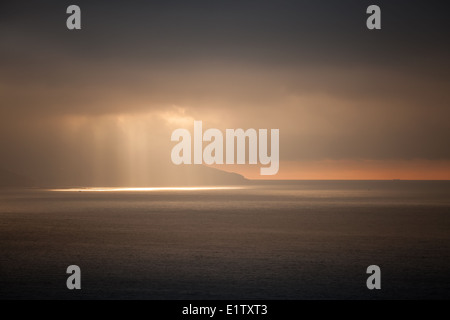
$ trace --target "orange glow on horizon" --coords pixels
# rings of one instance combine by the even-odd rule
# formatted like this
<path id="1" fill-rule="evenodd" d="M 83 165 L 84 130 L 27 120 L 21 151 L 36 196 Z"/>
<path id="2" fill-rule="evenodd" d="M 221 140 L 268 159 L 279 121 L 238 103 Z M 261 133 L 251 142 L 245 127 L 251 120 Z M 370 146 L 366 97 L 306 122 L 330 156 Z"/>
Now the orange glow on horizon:
<path id="1" fill-rule="evenodd" d="M 255 180 L 391 180 L 395 179 L 408 180 L 450 180 L 450 161 L 446 160 L 424 160 L 419 159 L 415 160 L 332 160 L 310 161 L 289 161 L 280 163 L 280 169 L 277 175 L 271 176 L 264 176 L 260 175 L 260 165 L 214 165 L 213 167 L 224 171 L 237 173 L 243 175 L 245 178 Z"/>

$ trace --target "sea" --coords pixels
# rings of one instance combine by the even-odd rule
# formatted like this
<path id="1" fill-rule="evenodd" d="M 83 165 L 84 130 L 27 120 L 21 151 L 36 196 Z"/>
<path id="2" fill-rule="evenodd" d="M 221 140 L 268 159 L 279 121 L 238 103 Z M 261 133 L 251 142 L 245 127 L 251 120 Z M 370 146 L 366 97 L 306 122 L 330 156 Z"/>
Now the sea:
<path id="1" fill-rule="evenodd" d="M 122 189 L 104 188 L 0 190 L 0 299 L 72 299 L 237 300 L 370 299 L 450 299 L 450 181 L 293 181 L 264 183 L 230 187 Z M 68 290 L 66 283 L 68 278 L 67 267 L 77 264 L 81 271 L 81 290 Z M 381 289 L 369 290 L 367 286 L 367 268 L 373 265 L 379 266 Z"/>

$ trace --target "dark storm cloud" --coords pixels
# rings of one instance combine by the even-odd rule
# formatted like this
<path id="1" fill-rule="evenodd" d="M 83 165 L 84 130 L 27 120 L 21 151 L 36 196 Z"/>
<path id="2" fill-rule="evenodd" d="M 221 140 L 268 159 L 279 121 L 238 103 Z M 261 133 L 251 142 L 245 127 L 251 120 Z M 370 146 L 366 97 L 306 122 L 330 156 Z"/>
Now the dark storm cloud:
<path id="1" fill-rule="evenodd" d="M 367 1 L 81 1 L 83 31 L 70 33 L 65 27 L 65 8 L 72 2 L 62 1 L 42 1 L 30 3 L 15 1 L 4 5 L 0 22 L 2 41 L 1 59 L 3 91 L 12 92 L 7 104 L 16 109 L 26 108 L 26 102 L 16 98 L 18 93 L 25 101 L 28 93 L 32 101 L 41 100 L 55 113 L 52 103 L 72 112 L 85 112 L 82 106 L 92 102 L 88 109 L 99 108 L 99 112 L 117 111 L 114 105 L 105 110 L 99 101 L 107 96 L 103 91 L 118 92 L 146 99 L 159 95 L 172 85 L 173 96 L 184 95 L 183 89 L 193 82 L 184 80 L 191 75 L 198 82 L 197 87 L 207 87 L 211 80 L 202 69 L 211 67 L 211 75 L 215 72 L 215 63 L 221 62 L 226 70 L 230 65 L 266 71 L 268 75 L 278 69 L 291 71 L 281 81 L 282 85 L 294 90 L 324 90 L 343 95 L 353 96 L 357 94 L 389 95 L 394 86 L 376 78 L 371 88 L 360 88 L 359 81 L 348 80 L 353 87 L 345 87 L 344 73 L 325 78 L 320 75 L 308 74 L 311 81 L 294 77 L 315 68 L 319 69 L 340 67 L 350 70 L 380 68 L 412 77 L 447 81 L 450 68 L 446 60 L 450 51 L 446 38 L 449 28 L 442 2 L 392 1 L 379 2 L 383 10 L 383 30 L 377 33 L 369 33 L 365 27 Z M 35 97 L 33 91 L 41 91 L 42 97 Z M 177 79 L 184 79 L 179 86 Z M 211 94 L 222 94 L 213 90 Z"/>

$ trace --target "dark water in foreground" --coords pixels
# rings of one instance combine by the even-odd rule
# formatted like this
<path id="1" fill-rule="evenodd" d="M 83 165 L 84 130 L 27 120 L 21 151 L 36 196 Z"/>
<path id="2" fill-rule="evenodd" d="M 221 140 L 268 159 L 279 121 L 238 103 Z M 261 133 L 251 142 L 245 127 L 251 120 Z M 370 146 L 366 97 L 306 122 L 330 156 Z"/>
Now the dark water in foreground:
<path id="1" fill-rule="evenodd" d="M 46 298 L 213 299 L 299 299 L 450 298 L 450 182 L 392 182 L 308 182 L 278 186 L 251 187 L 241 190 L 168 191 L 136 192 L 53 192 L 40 190 L 18 191 L 0 191 L 0 298 Z M 82 291 L 66 290 L 66 267 L 73 264 L 80 265 L 82 273 Z M 374 292 L 366 288 L 366 268 L 373 264 L 380 265 L 382 272 L 382 290 Z"/>

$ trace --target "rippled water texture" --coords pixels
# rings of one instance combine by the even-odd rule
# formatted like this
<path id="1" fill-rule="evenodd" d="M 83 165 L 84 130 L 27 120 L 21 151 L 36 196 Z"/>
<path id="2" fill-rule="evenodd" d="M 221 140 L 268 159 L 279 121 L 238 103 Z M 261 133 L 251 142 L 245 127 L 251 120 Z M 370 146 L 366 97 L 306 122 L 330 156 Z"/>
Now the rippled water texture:
<path id="1" fill-rule="evenodd" d="M 413 182 L 391 181 L 387 182 L 309 182 L 247 187 L 234 189 L 131 190 L 97 191 L 83 189 L 63 192 L 51 190 L 0 191 L 0 298 L 70 298 L 206 299 L 323 299 L 432 298 L 450 298 L 450 182 Z M 366 268 L 373 264 L 380 265 L 382 273 L 382 291 L 369 291 L 366 287 Z M 82 273 L 82 291 L 69 291 L 66 287 L 66 267 L 73 264 L 79 265 Z"/>

